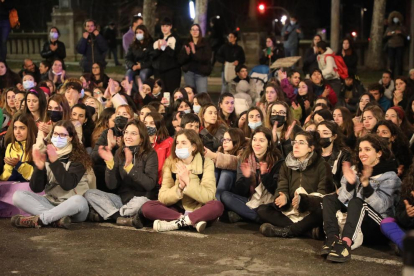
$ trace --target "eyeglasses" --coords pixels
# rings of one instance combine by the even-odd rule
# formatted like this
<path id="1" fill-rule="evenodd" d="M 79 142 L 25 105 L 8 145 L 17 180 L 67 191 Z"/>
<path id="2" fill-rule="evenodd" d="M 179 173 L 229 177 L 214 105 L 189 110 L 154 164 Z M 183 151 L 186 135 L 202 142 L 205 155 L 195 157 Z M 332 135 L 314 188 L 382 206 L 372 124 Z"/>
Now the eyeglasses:
<path id="1" fill-rule="evenodd" d="M 286 116 L 286 112 L 284 111 L 280 111 L 278 112 L 272 112 L 272 115 L 275 115 Z"/>
<path id="2" fill-rule="evenodd" d="M 100 69 L 100 67 L 92 67 L 92 69 Z"/>
<path id="3" fill-rule="evenodd" d="M 53 137 L 55 137 L 59 136 L 61 138 L 65 138 L 69 136 L 69 134 L 64 133 L 60 133 L 54 132 L 53 135 Z"/>
<path id="4" fill-rule="evenodd" d="M 230 138 L 222 138 L 221 141 L 223 143 L 228 143 L 232 141 Z"/>
<path id="5" fill-rule="evenodd" d="M 291 145 L 294 146 L 295 144 L 304 145 L 308 145 L 308 143 L 304 141 L 299 141 L 293 140 L 295 141 L 291 141 Z"/>

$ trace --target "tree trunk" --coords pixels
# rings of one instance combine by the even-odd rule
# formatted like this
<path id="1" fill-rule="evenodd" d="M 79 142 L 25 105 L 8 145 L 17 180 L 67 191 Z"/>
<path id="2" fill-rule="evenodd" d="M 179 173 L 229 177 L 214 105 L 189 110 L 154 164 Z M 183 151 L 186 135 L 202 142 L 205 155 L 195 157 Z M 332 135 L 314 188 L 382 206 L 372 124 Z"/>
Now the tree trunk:
<path id="1" fill-rule="evenodd" d="M 340 5 L 341 1 L 339 0 L 332 0 L 331 3 L 331 25 L 330 44 L 331 48 L 334 52 L 338 51 L 339 47 L 340 33 Z"/>
<path id="2" fill-rule="evenodd" d="M 258 10 L 257 4 L 257 0 L 250 0 L 249 3 L 249 18 L 252 20 L 256 20 L 257 18 L 257 8 Z"/>
<path id="3" fill-rule="evenodd" d="M 157 1 L 149 0 L 144 0 L 143 7 L 143 13 L 144 25 L 146 26 L 150 33 L 152 37 L 154 37 L 155 29 L 156 20 L 155 22 L 156 16 L 156 14 L 155 16 Z"/>
<path id="4" fill-rule="evenodd" d="M 207 16 L 208 0 L 196 0 L 195 7 L 196 12 L 195 16 L 195 20 L 194 22 L 199 24 L 200 25 L 203 36 L 205 36 L 207 31 L 207 24 L 208 24 L 207 20 Z"/>
<path id="5" fill-rule="evenodd" d="M 386 7 L 386 0 L 378 0 L 374 1 L 372 21 L 371 25 L 370 38 L 368 52 L 368 59 L 366 63 L 367 67 L 374 70 L 378 70 L 382 69 L 382 41 L 383 37 L 384 19 Z"/>

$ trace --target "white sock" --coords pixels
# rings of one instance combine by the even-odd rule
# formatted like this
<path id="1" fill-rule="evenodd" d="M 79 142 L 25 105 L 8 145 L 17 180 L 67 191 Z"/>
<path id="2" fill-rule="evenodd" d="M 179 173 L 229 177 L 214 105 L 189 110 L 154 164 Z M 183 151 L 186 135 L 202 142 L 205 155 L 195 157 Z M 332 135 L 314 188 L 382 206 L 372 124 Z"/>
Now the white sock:
<path id="1" fill-rule="evenodd" d="M 184 215 L 184 220 L 187 225 L 190 226 L 192 225 L 192 223 L 188 215 L 186 215 L 185 217 Z"/>

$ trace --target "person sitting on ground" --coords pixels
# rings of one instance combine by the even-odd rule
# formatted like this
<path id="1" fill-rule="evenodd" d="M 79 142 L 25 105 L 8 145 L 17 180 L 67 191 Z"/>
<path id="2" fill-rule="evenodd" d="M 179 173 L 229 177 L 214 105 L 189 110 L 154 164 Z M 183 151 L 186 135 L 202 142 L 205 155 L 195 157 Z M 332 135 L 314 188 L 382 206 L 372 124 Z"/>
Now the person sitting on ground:
<path id="1" fill-rule="evenodd" d="M 233 186 L 229 186 L 233 183 L 226 183 L 227 188 L 222 191 L 220 198 L 227 210 L 229 210 L 228 215 L 229 222 L 232 223 L 239 221 L 243 218 L 257 223 L 260 221 L 257 212 L 257 208 L 262 204 L 270 203 L 274 201 L 278 181 L 279 171 L 283 163 L 283 159 L 279 150 L 277 149 L 272 141 L 272 135 L 270 130 L 265 127 L 259 127 L 253 132 L 246 150 L 242 153 L 237 163 L 237 178 Z"/>
<path id="2" fill-rule="evenodd" d="M 48 79 L 50 80 L 57 86 L 61 85 L 67 78 L 66 72 L 64 69 L 64 65 L 62 60 L 57 59 L 53 61 L 53 62 L 51 70 L 49 70 Z"/>
<path id="3" fill-rule="evenodd" d="M 383 218 L 394 216 L 394 201 L 401 186 L 401 182 L 396 173 L 397 169 L 395 163 L 392 159 L 392 154 L 387 144 L 384 139 L 374 134 L 368 134 L 358 140 L 357 146 L 359 150 L 358 163 L 356 166 L 357 174 L 351 168 L 349 163 L 343 163 L 343 172 L 344 176 L 341 181 L 341 188 L 335 193 L 328 195 L 323 198 L 323 222 L 326 239 L 324 244 L 320 253 L 323 256 L 327 256 L 327 260 L 334 262 L 345 262 L 351 260 L 351 244 L 353 249 L 357 248 L 363 242 L 367 244 L 381 244 L 386 240 L 380 229 L 380 224 Z M 338 211 L 347 213 L 345 224 L 340 238 L 340 233 L 337 215 Z"/>
<path id="4" fill-rule="evenodd" d="M 143 225 L 139 218 L 138 212 L 144 203 L 157 198 L 158 190 L 157 180 L 158 178 L 158 161 L 156 152 L 152 149 L 148 134 L 147 129 L 143 123 L 136 120 L 132 120 L 126 125 L 122 142 L 115 155 L 112 154 L 112 150 L 106 146 L 99 146 L 99 155 L 106 162 L 105 181 L 108 189 L 118 191 L 115 193 L 107 193 L 96 189 L 90 190 L 85 193 L 85 198 L 91 206 L 89 217 L 90 221 L 114 220 L 118 225 L 131 226 L 142 229 Z"/>
<path id="5" fill-rule="evenodd" d="M 385 113 L 391 106 L 391 102 L 384 94 L 384 88 L 381 84 L 375 83 L 373 84 L 372 84 L 368 87 L 368 91 L 374 98 L 381 107 Z"/>
<path id="6" fill-rule="evenodd" d="M 159 192 L 158 201 L 149 201 L 142 206 L 142 216 L 153 222 L 153 229 L 158 232 L 177 230 L 189 226 L 193 226 L 199 232 L 203 232 L 207 224 L 215 221 L 222 215 L 224 207 L 220 201 L 215 200 L 216 184 L 214 173 L 214 164 L 212 160 L 202 156 L 204 150 L 200 137 L 192 130 L 185 129 L 178 132 L 175 137 L 171 153 L 164 166 L 163 173 L 163 180 L 161 188 Z"/>
<path id="7" fill-rule="evenodd" d="M 319 135 L 316 131 L 312 133 L 304 131 L 298 132 L 292 142 L 293 150 L 286 158 L 280 170 L 274 202 L 262 205 L 258 208 L 257 212 L 261 220 L 266 222 L 260 226 L 260 231 L 264 236 L 271 237 L 278 237 L 289 238 L 301 236 L 305 234 L 311 233 L 312 238 L 319 239 L 322 234 L 320 232 L 323 221 L 321 203 L 324 195 L 331 193 L 335 190 L 332 179 L 330 166 L 326 163 L 321 155 L 321 150 L 318 143 Z"/>
<path id="8" fill-rule="evenodd" d="M 180 124 L 181 129 L 190 129 L 194 130 L 198 135 L 200 131 L 200 121 L 199 117 L 195 114 L 190 113 L 188 114 L 184 114 L 182 117 Z"/>
<path id="9" fill-rule="evenodd" d="M 5 152 L 3 172 L 0 177 L 0 181 L 19 181 L 24 182 L 30 180 L 33 172 L 32 160 L 32 148 L 35 143 L 36 139 L 37 127 L 32 117 L 24 113 L 19 113 L 14 117 L 6 135 L 5 141 L 10 137 L 10 143 L 8 144 Z"/>
<path id="10" fill-rule="evenodd" d="M 390 100 L 392 99 L 393 93 L 395 89 L 395 84 L 393 79 L 392 78 L 392 73 L 388 71 L 384 71 L 382 74 L 382 78 L 380 79 L 378 83 L 382 85 L 384 88 L 384 95 Z"/>
<path id="11" fill-rule="evenodd" d="M 47 142 L 46 152 L 42 152 L 35 148 L 32 153 L 34 165 L 34 171 L 30 180 L 30 187 L 32 191 L 16 191 L 13 196 L 13 205 L 27 213 L 33 215 L 26 217 L 21 215 L 17 215 L 11 218 L 12 225 L 16 227 L 37 228 L 49 225 L 53 227 L 65 228 L 69 228 L 71 222 L 82 222 L 86 220 L 89 210 L 88 204 L 83 195 L 89 188 L 87 175 L 87 171 L 92 167 L 92 163 L 88 155 L 78 139 L 73 124 L 69 121 L 59 121 L 52 129 L 50 138 Z M 45 191 L 45 196 L 38 195 L 41 191 Z"/>
<path id="12" fill-rule="evenodd" d="M 222 122 L 220 117 L 218 115 L 217 107 L 213 104 L 206 104 L 201 110 L 199 115 L 200 119 L 201 127 L 200 135 L 204 145 L 206 147 L 215 153 L 217 151 L 221 143 L 221 139 L 222 139 L 227 128 L 226 124 Z"/>

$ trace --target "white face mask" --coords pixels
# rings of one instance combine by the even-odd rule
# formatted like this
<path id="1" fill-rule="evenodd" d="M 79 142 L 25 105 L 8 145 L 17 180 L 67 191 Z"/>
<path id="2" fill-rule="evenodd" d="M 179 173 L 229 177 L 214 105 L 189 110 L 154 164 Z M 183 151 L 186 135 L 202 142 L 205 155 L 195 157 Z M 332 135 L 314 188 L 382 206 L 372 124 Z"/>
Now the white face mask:
<path id="1" fill-rule="evenodd" d="M 26 81 L 24 81 L 23 84 L 23 88 L 27 90 L 34 87 L 35 86 L 34 81 L 28 80 Z"/>
<path id="2" fill-rule="evenodd" d="M 61 138 L 58 136 L 56 137 L 52 136 L 51 141 L 54 146 L 59 149 L 60 149 L 64 147 L 68 144 L 68 139 L 67 137 L 63 138 Z"/>
<path id="3" fill-rule="evenodd" d="M 399 23 L 399 20 L 396 16 L 395 18 L 394 16 L 393 21 L 395 24 Z"/>
<path id="4" fill-rule="evenodd" d="M 57 39 L 59 35 L 57 34 L 59 33 L 54 32 L 50 32 L 49 36 L 51 40 L 52 39 Z"/>
<path id="5" fill-rule="evenodd" d="M 178 149 L 177 147 L 175 151 L 177 157 L 182 160 L 188 159 L 187 158 L 191 155 L 188 148 L 184 148 Z"/>
<path id="6" fill-rule="evenodd" d="M 144 35 L 139 33 L 136 34 L 136 38 L 139 42 L 140 41 L 144 39 Z"/>
<path id="7" fill-rule="evenodd" d="M 200 112 L 201 106 L 199 105 L 193 105 L 193 109 L 194 113 L 198 114 Z"/>

